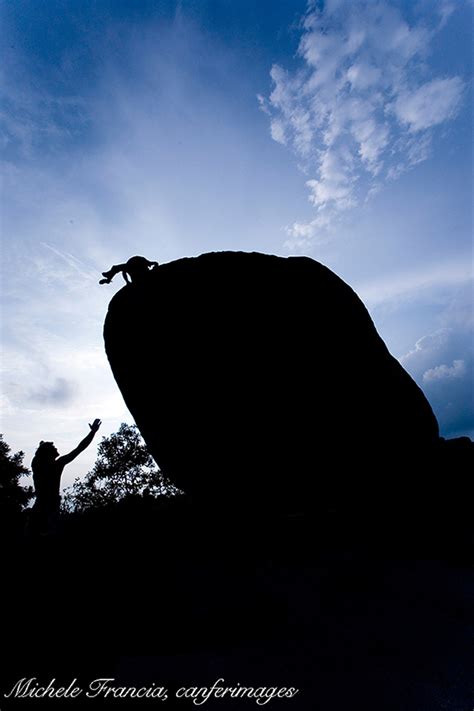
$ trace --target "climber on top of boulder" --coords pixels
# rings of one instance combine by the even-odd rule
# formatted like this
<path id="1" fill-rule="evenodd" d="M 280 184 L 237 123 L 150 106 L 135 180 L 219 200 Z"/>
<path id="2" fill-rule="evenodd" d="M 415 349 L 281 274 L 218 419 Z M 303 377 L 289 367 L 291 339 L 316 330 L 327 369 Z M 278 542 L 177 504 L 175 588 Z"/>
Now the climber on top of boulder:
<path id="1" fill-rule="evenodd" d="M 127 284 L 140 282 L 145 277 L 160 264 L 155 261 L 150 261 L 144 257 L 140 256 L 133 256 L 125 263 L 117 265 L 113 265 L 110 270 L 101 273 L 105 277 L 99 281 L 99 284 L 108 284 L 111 282 L 115 275 L 121 272 L 123 277 Z"/>

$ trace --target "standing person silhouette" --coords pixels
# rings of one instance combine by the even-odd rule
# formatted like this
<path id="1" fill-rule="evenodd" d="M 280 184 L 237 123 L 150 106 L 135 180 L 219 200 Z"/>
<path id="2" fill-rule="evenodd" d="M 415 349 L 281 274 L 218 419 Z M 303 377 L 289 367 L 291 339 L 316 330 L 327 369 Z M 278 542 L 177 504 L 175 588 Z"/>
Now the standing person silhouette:
<path id="1" fill-rule="evenodd" d="M 60 486 L 61 476 L 65 466 L 75 459 L 79 454 L 87 448 L 92 441 L 101 424 L 100 419 L 95 419 L 93 423 L 89 424 L 90 432 L 78 445 L 78 446 L 66 455 L 60 456 L 53 442 L 41 441 L 31 464 L 36 498 L 31 517 L 31 533 L 43 535 L 55 532 L 60 506 Z"/>

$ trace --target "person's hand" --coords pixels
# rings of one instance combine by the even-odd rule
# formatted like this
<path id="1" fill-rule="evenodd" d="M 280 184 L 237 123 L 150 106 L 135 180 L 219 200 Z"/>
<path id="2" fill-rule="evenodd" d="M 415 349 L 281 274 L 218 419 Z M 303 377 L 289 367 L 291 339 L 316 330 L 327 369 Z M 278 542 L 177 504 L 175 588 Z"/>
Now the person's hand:
<path id="1" fill-rule="evenodd" d="M 88 425 L 90 428 L 92 433 L 95 434 L 98 430 L 101 424 L 101 420 L 99 419 L 95 419 L 93 423 Z"/>

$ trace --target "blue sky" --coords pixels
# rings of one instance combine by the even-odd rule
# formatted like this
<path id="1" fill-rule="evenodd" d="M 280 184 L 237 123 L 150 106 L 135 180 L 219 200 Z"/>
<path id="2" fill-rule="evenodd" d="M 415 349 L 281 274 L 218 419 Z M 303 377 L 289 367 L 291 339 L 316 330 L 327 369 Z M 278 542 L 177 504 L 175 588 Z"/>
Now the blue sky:
<path id="1" fill-rule="evenodd" d="M 422 387 L 435 410 L 444 436 L 474 435 L 472 256 L 472 129 L 471 0 L 364 0 L 326 2 L 221 0 L 90 0 L 18 0 L 2 4 L 2 194 L 2 429 L 11 447 L 25 450 L 29 462 L 39 439 L 53 439 L 63 453 L 87 433 L 87 422 L 101 416 L 104 436 L 131 420 L 109 370 L 103 350 L 102 325 L 108 302 L 120 285 L 98 286 L 101 271 L 137 253 L 162 262 L 211 250 L 237 249 L 313 256 L 344 278 L 362 297 L 388 346 Z M 95 459 L 95 444 L 69 467 L 64 484 L 85 473 Z"/>

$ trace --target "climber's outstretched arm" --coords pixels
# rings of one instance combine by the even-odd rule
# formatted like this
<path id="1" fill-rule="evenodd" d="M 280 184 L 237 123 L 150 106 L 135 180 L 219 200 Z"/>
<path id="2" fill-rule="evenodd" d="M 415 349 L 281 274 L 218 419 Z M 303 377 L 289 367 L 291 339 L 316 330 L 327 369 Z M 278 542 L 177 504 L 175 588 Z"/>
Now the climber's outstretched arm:
<path id="1" fill-rule="evenodd" d="M 116 274 L 123 272 L 127 269 L 127 265 L 128 264 L 124 263 L 119 265 L 113 265 L 110 270 L 101 273 L 105 278 L 100 280 L 98 284 L 106 284 L 110 283 Z"/>

